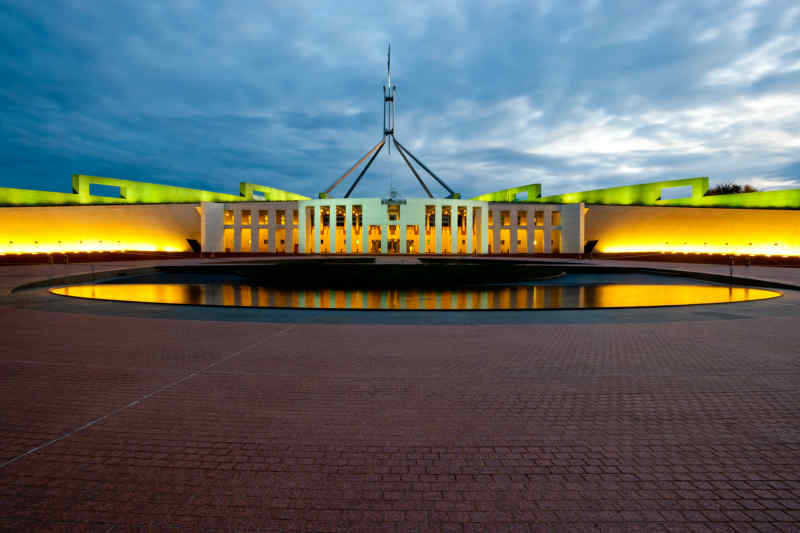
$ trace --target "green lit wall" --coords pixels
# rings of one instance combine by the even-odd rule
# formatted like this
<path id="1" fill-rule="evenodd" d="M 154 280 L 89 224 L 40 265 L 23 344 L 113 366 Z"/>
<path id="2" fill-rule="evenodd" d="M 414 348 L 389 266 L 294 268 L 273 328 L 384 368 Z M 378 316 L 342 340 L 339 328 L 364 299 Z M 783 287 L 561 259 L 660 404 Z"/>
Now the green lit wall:
<path id="1" fill-rule="evenodd" d="M 547 196 L 540 196 L 541 185 L 535 184 L 503 190 L 479 196 L 473 199 L 494 202 L 522 202 L 566 204 L 583 202 L 588 205 L 626 205 L 680 207 L 754 208 L 761 209 L 800 209 L 800 189 L 796 189 L 720 195 L 706 195 L 709 185 L 709 177 L 696 177 L 684 179 L 663 181 Z M 669 199 L 662 199 L 663 190 L 678 187 L 691 187 L 691 193 L 687 198 Z M 529 191 L 527 199 L 517 199 L 517 193 Z"/>
<path id="2" fill-rule="evenodd" d="M 265 201 L 277 201 L 304 200 L 308 197 L 282 190 L 245 182 L 240 184 L 240 195 L 221 193 L 195 189 L 113 178 L 82 175 L 73 175 L 72 184 L 73 193 L 66 193 L 9 188 L 0 188 L 0 205 L 20 206 L 31 205 L 54 205 L 139 204 L 225 202 L 254 201 L 253 191 L 262 192 Z M 91 184 L 119 187 L 119 196 L 103 196 L 90 194 Z"/>
<path id="3" fill-rule="evenodd" d="M 665 181 L 601 189 L 543 197 L 536 201 L 551 203 L 574 203 L 583 202 L 589 204 L 614 205 L 660 205 L 662 189 L 688 186 L 692 188 L 691 197 L 686 199 L 688 205 L 694 205 L 701 200 L 708 189 L 709 178 L 705 177 L 691 178 Z"/>
<path id="4" fill-rule="evenodd" d="M 480 201 L 499 202 L 513 202 L 517 201 L 526 202 L 530 202 L 537 201 L 541 195 L 541 184 L 532 184 L 521 186 L 485 194 L 472 198 L 472 200 Z M 518 197 L 527 193 L 527 199 L 518 199 Z"/>

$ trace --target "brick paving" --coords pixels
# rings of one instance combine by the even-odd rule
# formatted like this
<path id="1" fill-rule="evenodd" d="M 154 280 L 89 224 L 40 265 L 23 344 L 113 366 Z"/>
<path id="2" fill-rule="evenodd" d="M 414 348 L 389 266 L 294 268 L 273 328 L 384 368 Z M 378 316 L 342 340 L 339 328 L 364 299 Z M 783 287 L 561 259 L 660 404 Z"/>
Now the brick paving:
<path id="1" fill-rule="evenodd" d="M 262 323 L 98 315 L 76 308 L 25 305 L 25 301 L 51 298 L 41 293 L 0 296 L 0 465 L 0 529 L 26 531 L 798 531 L 800 521 L 800 296 L 790 293 L 768 305 L 781 311 L 761 316 L 767 302 L 714 306 L 705 318 L 651 322 L 564 323 L 420 325 Z M 0 269 L 0 282 L 5 288 L 54 272 L 45 266 Z M 794 270 L 772 269 L 765 274 L 793 278 Z"/>

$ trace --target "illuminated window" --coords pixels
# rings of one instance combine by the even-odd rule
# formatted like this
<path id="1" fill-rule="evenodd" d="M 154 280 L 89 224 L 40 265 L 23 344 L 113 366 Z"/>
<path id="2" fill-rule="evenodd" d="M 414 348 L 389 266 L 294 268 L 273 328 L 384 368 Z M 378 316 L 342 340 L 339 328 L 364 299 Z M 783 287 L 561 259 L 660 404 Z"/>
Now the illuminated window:
<path id="1" fill-rule="evenodd" d="M 368 230 L 369 242 L 370 243 L 369 248 L 370 253 L 381 253 L 381 227 L 378 225 L 370 225 Z"/>
<path id="2" fill-rule="evenodd" d="M 285 225 L 286 223 L 286 219 L 285 210 L 277 210 L 276 213 L 277 224 L 280 225 Z"/>
<path id="3" fill-rule="evenodd" d="M 543 226 L 544 224 L 544 211 L 536 210 L 534 216 L 534 222 L 535 226 Z"/>
<path id="4" fill-rule="evenodd" d="M 362 205 L 354 205 L 352 208 L 352 226 L 359 228 L 363 225 Z"/>
<path id="5" fill-rule="evenodd" d="M 297 225 L 298 223 L 298 210 L 296 209 L 295 208 L 292 212 L 292 224 Z"/>
<path id="6" fill-rule="evenodd" d="M 249 210 L 242 210 L 241 213 L 241 224 L 244 225 L 251 225 L 252 221 L 251 211 Z"/>
<path id="7" fill-rule="evenodd" d="M 519 210 L 517 214 L 517 225 L 522 226 L 526 226 L 527 224 L 527 211 L 523 210 Z"/>
<path id="8" fill-rule="evenodd" d="M 258 213 L 258 224 L 261 225 L 268 225 L 269 221 L 269 214 L 268 210 L 259 210 Z"/>
<path id="9" fill-rule="evenodd" d="M 233 210 L 225 210 L 224 213 L 224 225 L 233 225 L 234 223 L 234 214 Z"/>
<path id="10" fill-rule="evenodd" d="M 501 216 L 501 223 L 500 221 L 501 226 L 506 226 L 510 225 L 510 211 L 501 211 L 500 218 Z"/>
<path id="11" fill-rule="evenodd" d="M 419 226 L 415 225 L 406 225 L 406 253 L 413 254 L 418 252 L 417 241 L 419 237 Z"/>
<path id="12" fill-rule="evenodd" d="M 528 253 L 528 244 L 527 246 L 528 230 L 526 229 L 517 229 L 517 253 Z"/>
<path id="13" fill-rule="evenodd" d="M 557 226 L 561 225 L 561 215 L 560 211 L 553 211 L 552 214 L 552 225 Z"/>
<path id="14" fill-rule="evenodd" d="M 400 217 L 400 205 L 388 205 L 387 210 L 388 220 L 391 222 L 395 222 L 399 221 Z"/>
<path id="15" fill-rule="evenodd" d="M 245 252 L 250 252 L 252 249 L 252 232 L 251 228 L 243 228 L 241 231 L 241 247 L 240 251 Z"/>
<path id="16" fill-rule="evenodd" d="M 285 238 L 286 240 L 286 229 L 279 229 L 275 231 L 275 239 L 276 243 L 275 250 L 278 253 L 286 253 Z"/>
<path id="17" fill-rule="evenodd" d="M 562 239 L 561 230 L 554 229 L 551 234 L 551 253 L 560 253 L 562 244 Z"/>
<path id="18" fill-rule="evenodd" d="M 367 242 L 363 238 L 362 230 L 363 218 L 361 205 L 354 205 L 352 208 L 351 218 L 352 216 L 352 228 L 351 235 L 353 244 L 351 248 L 353 253 L 361 253 L 363 250 L 363 242 Z"/>
<path id="19" fill-rule="evenodd" d="M 224 228 L 224 248 L 225 252 L 234 252 L 234 234 L 232 228 Z"/>

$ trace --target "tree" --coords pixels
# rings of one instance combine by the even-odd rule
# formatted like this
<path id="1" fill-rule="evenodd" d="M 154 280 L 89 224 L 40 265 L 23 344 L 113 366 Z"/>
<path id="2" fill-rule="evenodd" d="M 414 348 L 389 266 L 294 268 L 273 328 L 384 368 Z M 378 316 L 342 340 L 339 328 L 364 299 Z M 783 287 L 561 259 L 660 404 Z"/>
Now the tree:
<path id="1" fill-rule="evenodd" d="M 758 189 L 753 186 L 748 184 L 743 186 L 732 182 L 720 184 L 709 189 L 706 193 L 707 196 L 714 195 L 736 194 L 741 193 L 758 192 Z"/>

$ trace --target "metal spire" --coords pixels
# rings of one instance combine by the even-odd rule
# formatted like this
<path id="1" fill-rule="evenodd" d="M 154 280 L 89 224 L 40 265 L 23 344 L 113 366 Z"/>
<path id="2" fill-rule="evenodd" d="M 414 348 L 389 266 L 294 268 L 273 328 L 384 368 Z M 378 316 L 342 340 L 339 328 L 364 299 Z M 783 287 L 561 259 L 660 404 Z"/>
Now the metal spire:
<path id="1" fill-rule="evenodd" d="M 383 134 L 382 139 L 331 186 L 319 195 L 320 198 L 328 198 L 330 193 L 340 184 L 358 167 L 369 158 L 368 162 L 344 196 L 348 198 L 372 164 L 383 147 L 386 146 L 389 153 L 393 144 L 427 195 L 432 198 L 434 197 L 408 158 L 409 157 L 449 192 L 448 198 L 460 198 L 459 194 L 455 192 L 441 179 L 430 170 L 404 146 L 397 141 L 396 136 L 396 87 L 391 84 L 391 44 L 388 42 L 387 55 L 387 85 L 383 87 L 384 104 L 383 115 Z"/>

